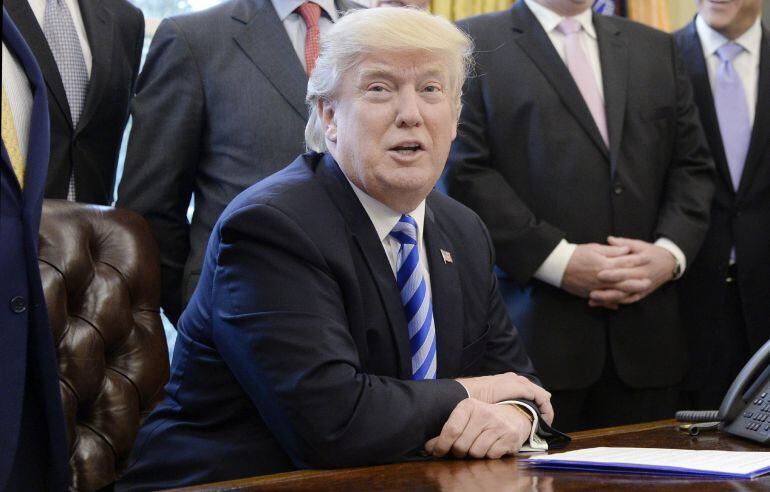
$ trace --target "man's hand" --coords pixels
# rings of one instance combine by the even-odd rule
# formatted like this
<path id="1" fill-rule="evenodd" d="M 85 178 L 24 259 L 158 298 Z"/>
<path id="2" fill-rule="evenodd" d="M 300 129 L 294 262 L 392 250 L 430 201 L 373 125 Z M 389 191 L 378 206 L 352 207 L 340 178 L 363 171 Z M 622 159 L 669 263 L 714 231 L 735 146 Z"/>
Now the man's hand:
<path id="1" fill-rule="evenodd" d="M 550 425 L 554 417 L 554 412 L 550 400 L 552 394 L 524 377 L 511 372 L 507 373 L 469 378 L 461 378 L 455 379 L 465 387 L 472 399 L 492 404 L 508 400 L 527 400 L 535 403 L 538 407 L 541 418 Z"/>
<path id="2" fill-rule="evenodd" d="M 452 455 L 459 458 L 465 457 L 498 459 L 503 456 L 517 452 L 527 440 L 531 432 L 531 424 L 528 418 L 510 405 L 497 405 L 484 402 L 468 397 L 457 405 L 444 425 L 440 435 L 426 442 L 424 450 L 436 457 L 442 457 L 451 451 Z"/>
<path id="3" fill-rule="evenodd" d="M 666 249 L 644 241 L 625 238 L 611 237 L 607 240 L 612 246 L 629 248 L 631 253 L 644 259 L 644 263 L 634 266 L 618 266 L 602 269 L 597 276 L 600 281 L 605 284 L 604 288 L 593 290 L 590 294 L 588 305 L 609 307 L 621 304 L 631 304 L 644 298 L 672 278 L 672 274 L 676 266 L 676 261 L 672 254 Z"/>
<path id="4" fill-rule="evenodd" d="M 611 287 L 598 277 L 599 272 L 607 270 L 637 268 L 645 265 L 649 260 L 639 254 L 635 254 L 627 244 L 611 245 L 603 245 L 595 243 L 578 244 L 568 263 L 563 276 L 561 287 L 568 292 L 579 297 L 588 298 L 591 292 Z"/>

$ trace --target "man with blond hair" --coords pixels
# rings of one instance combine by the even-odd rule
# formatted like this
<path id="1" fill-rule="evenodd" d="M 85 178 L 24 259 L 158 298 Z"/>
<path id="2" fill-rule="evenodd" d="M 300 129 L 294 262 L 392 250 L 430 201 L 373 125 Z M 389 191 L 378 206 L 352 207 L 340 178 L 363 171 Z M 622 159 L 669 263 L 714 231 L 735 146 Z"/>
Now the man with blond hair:
<path id="1" fill-rule="evenodd" d="M 290 166 L 245 191 L 227 207 L 213 231 L 199 285 L 179 323 L 179 336 L 166 398 L 146 421 L 137 442 L 133 462 L 118 490 L 154 489 L 304 468 L 355 466 L 447 455 L 495 458 L 518 452 L 524 446 L 546 448 L 556 435 L 548 426 L 554 416 L 547 391 L 542 389 L 498 293 L 490 238 L 479 218 L 467 208 L 431 190 L 439 177 L 456 133 L 460 96 L 471 48 L 469 39 L 446 20 L 415 9 L 370 9 L 345 15 L 327 34 L 307 91 L 310 113 L 305 139 L 312 151 L 298 157 Z"/>

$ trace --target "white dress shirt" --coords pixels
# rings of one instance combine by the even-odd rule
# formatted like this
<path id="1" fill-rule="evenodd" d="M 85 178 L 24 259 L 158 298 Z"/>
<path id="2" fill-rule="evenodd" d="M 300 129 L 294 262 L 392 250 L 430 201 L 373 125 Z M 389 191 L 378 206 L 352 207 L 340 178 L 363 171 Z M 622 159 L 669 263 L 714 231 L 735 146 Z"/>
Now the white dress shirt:
<path id="1" fill-rule="evenodd" d="M 348 179 L 353 190 L 373 224 L 384 249 L 395 278 L 397 274 L 397 259 L 400 243 L 397 239 L 393 238 L 390 233 L 401 218 L 402 214 L 391 209 L 387 206 L 370 196 L 360 189 Z M 417 222 L 419 265 L 425 278 L 428 295 L 432 293 L 429 270 L 427 263 L 425 251 L 424 232 L 425 199 L 409 214 Z"/>
<path id="2" fill-rule="evenodd" d="M 554 286 L 561 287 L 564 273 L 577 245 L 562 239 L 540 266 L 534 274 L 535 278 Z M 602 99 L 604 95 L 603 90 L 603 83 L 597 35 L 593 23 L 593 14 L 592 9 L 588 8 L 573 18 L 579 22 L 583 28 L 580 35 L 581 44 L 595 77 Z M 565 63 L 565 43 L 566 37 L 558 27 L 563 17 L 542 5 L 535 0 L 524 0 L 527 6 L 532 12 L 547 34 L 557 52 Z M 686 259 L 684 254 L 678 246 L 667 238 L 659 238 L 655 244 L 669 251 L 674 257 L 681 270 L 677 278 L 683 274 L 686 267 Z"/>
<path id="3" fill-rule="evenodd" d="M 28 152 L 29 133 L 31 113 L 33 104 L 33 95 L 29 81 L 20 62 L 12 55 L 3 41 L 2 46 L 2 86 L 8 99 L 19 147 L 25 162 Z"/>
<path id="4" fill-rule="evenodd" d="M 307 0 L 272 0 L 272 4 L 288 35 L 303 67 L 307 71 L 305 56 L 305 43 L 307 28 L 303 18 L 295 10 L 303 4 Z M 330 29 L 333 24 L 339 17 L 334 0 L 312 0 L 321 7 L 321 16 L 319 20 L 319 28 L 321 37 Z"/>
<path id="5" fill-rule="evenodd" d="M 70 12 L 79 39 L 85 62 L 89 79 L 91 75 L 93 61 L 92 60 L 92 54 L 88 40 L 78 0 L 65 0 L 67 6 Z M 43 29 L 45 11 L 47 0 L 27 0 L 41 29 Z"/>
<path id="6" fill-rule="evenodd" d="M 753 125 L 756 109 L 759 76 L 760 50 L 762 34 L 760 18 L 757 18 L 754 24 L 740 36 L 732 41 L 742 46 L 745 50 L 736 56 L 732 63 L 735 70 L 740 77 L 744 87 L 750 123 Z M 716 72 L 721 61 L 716 52 L 720 48 L 731 40 L 713 29 L 698 15 L 695 22 L 696 30 L 702 46 L 711 88 L 715 87 Z"/>

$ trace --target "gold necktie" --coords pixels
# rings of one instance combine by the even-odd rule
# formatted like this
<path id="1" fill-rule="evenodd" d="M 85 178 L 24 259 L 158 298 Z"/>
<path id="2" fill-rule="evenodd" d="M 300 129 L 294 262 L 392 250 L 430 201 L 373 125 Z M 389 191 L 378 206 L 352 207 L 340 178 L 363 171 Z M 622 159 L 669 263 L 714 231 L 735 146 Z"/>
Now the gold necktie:
<path id="1" fill-rule="evenodd" d="M 2 140 L 10 159 L 12 167 L 22 189 L 24 186 L 24 175 L 25 165 L 24 158 L 19 145 L 18 138 L 8 98 L 5 90 L 3 86 L 2 91 Z"/>

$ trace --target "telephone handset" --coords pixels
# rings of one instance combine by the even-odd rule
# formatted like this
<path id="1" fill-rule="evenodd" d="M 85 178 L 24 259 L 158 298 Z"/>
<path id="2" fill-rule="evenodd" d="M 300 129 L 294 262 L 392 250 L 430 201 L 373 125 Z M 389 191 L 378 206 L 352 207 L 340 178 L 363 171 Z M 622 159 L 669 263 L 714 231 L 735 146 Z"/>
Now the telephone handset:
<path id="1" fill-rule="evenodd" d="M 757 441 L 764 444 L 770 444 L 770 339 L 751 358 L 738 375 L 728 391 L 720 407 L 718 415 L 719 419 L 722 423 L 720 429 L 728 433 Z"/>
<path id="2" fill-rule="evenodd" d="M 718 411 L 685 411 L 677 412 L 676 419 L 693 422 L 720 421 L 719 429 L 727 433 L 753 440 L 766 445 L 770 445 L 770 340 L 768 340 L 751 358 L 737 376 L 725 396 Z"/>

